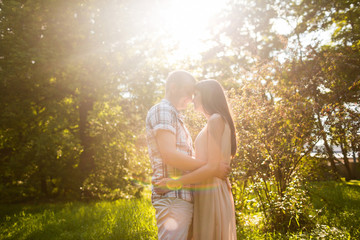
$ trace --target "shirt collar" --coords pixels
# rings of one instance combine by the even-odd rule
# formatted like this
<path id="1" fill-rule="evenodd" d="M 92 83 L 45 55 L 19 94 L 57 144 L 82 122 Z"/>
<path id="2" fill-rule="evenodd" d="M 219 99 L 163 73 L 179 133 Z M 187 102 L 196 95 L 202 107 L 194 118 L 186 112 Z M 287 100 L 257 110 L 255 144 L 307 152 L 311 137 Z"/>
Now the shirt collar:
<path id="1" fill-rule="evenodd" d="M 161 100 L 161 102 L 163 102 L 167 104 L 171 107 L 173 108 L 176 113 L 177 118 L 182 122 L 183 122 L 183 117 L 182 115 L 175 107 L 170 101 L 164 98 L 164 99 Z"/>
<path id="2" fill-rule="evenodd" d="M 163 102 L 167 104 L 173 108 L 175 108 L 173 109 L 177 112 L 175 113 L 178 113 L 178 111 L 172 103 L 168 100 L 164 98 L 165 99 L 160 100 Z"/>

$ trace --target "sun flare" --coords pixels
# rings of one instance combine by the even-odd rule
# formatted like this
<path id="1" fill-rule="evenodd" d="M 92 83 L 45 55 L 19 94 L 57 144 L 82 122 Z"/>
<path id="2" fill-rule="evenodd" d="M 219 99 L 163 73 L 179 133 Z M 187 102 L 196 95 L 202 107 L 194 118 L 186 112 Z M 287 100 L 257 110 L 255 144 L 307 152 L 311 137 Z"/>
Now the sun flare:
<path id="1" fill-rule="evenodd" d="M 166 43 L 170 46 L 176 45 L 178 50 L 174 54 L 173 59 L 194 56 L 206 48 L 203 43 L 202 40 L 207 38 L 208 34 L 208 28 L 211 24 L 212 18 L 225 7 L 227 1 L 219 0 L 198 0 L 194 1 L 188 0 L 174 0 L 163 2 L 153 10 L 153 23 L 158 24 L 159 28 L 167 35 L 170 36 Z"/>

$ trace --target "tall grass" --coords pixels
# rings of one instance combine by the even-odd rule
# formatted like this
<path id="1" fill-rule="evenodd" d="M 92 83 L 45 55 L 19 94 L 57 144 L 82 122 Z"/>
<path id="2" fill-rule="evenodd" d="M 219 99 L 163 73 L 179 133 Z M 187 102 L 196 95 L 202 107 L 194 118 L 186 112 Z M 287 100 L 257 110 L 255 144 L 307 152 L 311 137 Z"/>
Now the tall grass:
<path id="1" fill-rule="evenodd" d="M 154 215 L 154 211 L 149 200 L 119 200 L 114 202 L 83 203 L 49 204 L 38 206 L 21 206 L 9 208 L 5 206 L 1 206 L 2 220 L 0 231 L 0 239 L 34 239 L 38 240 L 42 239 L 46 240 L 53 239 L 80 239 L 89 240 L 94 239 L 98 240 L 103 239 L 156 239 L 156 225 Z"/>

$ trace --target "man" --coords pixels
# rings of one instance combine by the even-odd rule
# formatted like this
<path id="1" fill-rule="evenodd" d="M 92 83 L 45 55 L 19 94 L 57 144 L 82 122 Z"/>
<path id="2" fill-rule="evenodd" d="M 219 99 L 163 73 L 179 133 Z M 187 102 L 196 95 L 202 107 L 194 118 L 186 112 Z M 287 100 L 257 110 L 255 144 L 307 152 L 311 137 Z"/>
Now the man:
<path id="1" fill-rule="evenodd" d="M 146 120 L 146 126 L 148 147 L 153 173 L 152 182 L 157 182 L 164 178 L 175 178 L 203 166 L 205 162 L 195 159 L 192 140 L 190 135 L 178 111 L 184 110 L 192 100 L 196 82 L 195 78 L 188 71 L 179 70 L 170 73 L 167 78 L 166 82 L 165 97 L 161 102 L 153 106 L 148 112 Z M 156 193 L 153 187 L 152 196 L 152 203 L 156 211 L 156 216 L 158 231 L 158 237 L 160 240 L 165 239 L 187 239 L 190 226 L 192 221 L 193 207 L 193 194 L 188 186 L 183 186 L 183 188 L 177 189 L 161 194 Z M 229 170 L 229 166 L 222 166 L 219 170 L 218 177 L 224 178 Z"/>

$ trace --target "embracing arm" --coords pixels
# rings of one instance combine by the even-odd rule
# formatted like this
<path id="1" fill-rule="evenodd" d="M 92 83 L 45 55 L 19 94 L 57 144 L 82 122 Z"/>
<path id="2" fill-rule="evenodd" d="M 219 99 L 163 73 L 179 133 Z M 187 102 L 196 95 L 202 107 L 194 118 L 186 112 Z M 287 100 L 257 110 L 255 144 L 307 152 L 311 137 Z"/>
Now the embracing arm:
<path id="1" fill-rule="evenodd" d="M 190 173 L 183 176 L 177 180 L 172 180 L 174 185 L 185 185 L 200 182 L 208 178 L 217 176 L 220 167 L 220 162 L 222 158 L 221 143 L 225 125 L 224 121 L 220 115 L 215 114 L 210 117 L 207 125 L 208 131 L 208 142 L 207 146 L 208 152 L 208 160 L 206 164 L 200 168 Z M 169 182 L 170 186 L 173 183 Z"/>
<path id="2" fill-rule="evenodd" d="M 176 150 L 176 139 L 175 135 L 171 132 L 166 130 L 158 130 L 156 134 L 156 138 L 158 145 L 160 153 L 164 162 L 169 165 L 184 171 L 193 170 L 197 169 L 205 164 L 205 161 L 196 160 L 189 156 Z"/>

